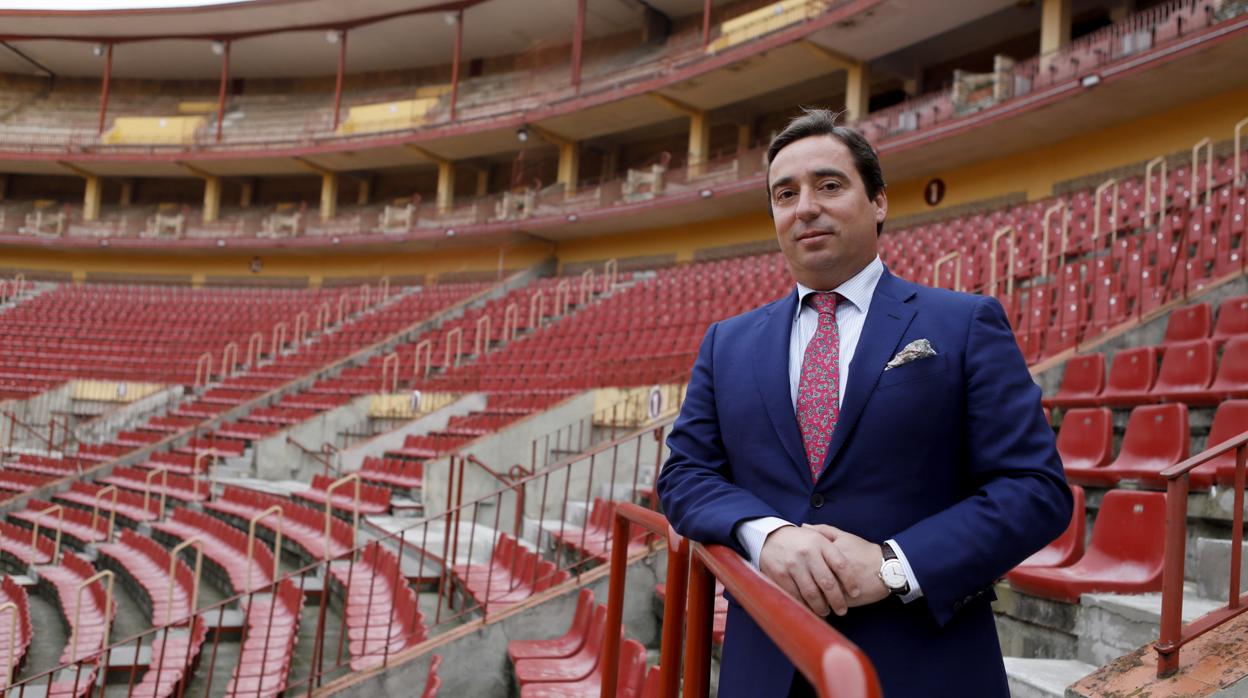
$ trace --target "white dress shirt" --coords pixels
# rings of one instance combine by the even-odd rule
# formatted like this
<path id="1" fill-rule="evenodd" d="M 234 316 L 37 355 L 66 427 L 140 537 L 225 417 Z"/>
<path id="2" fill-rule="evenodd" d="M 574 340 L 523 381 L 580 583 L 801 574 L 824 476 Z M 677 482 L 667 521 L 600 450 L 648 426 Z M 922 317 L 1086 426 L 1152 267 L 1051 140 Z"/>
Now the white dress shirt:
<path id="1" fill-rule="evenodd" d="M 849 369 L 864 326 L 876 286 L 884 271 L 884 267 L 878 255 L 873 261 L 834 290 L 842 299 L 836 306 L 839 346 L 839 390 L 838 399 L 842 403 L 848 385 Z M 795 415 L 802 365 L 806 348 L 818 329 L 818 312 L 804 300 L 815 291 L 797 283 L 797 304 L 790 336 L 789 367 L 790 393 Z M 751 564 L 757 569 L 762 548 L 767 537 L 776 529 L 793 524 L 777 517 L 765 517 L 741 521 L 734 534 L 748 553 Z M 907 603 L 922 596 L 921 588 L 903 552 L 894 540 L 886 541 L 896 553 L 908 580 L 910 592 L 900 598 Z"/>

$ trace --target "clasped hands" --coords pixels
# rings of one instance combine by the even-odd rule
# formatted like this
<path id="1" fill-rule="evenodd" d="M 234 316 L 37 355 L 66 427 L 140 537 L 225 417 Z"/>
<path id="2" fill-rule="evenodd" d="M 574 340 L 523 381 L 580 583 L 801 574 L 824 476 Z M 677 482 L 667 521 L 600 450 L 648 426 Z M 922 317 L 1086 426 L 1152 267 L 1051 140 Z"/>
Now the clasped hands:
<path id="1" fill-rule="evenodd" d="M 760 553 L 759 570 L 821 618 L 832 612 L 843 617 L 849 608 L 874 603 L 888 597 L 889 591 L 879 576 L 882 553 L 879 545 L 831 526 L 806 524 L 799 526 L 786 526 L 776 529 L 766 538 Z"/>

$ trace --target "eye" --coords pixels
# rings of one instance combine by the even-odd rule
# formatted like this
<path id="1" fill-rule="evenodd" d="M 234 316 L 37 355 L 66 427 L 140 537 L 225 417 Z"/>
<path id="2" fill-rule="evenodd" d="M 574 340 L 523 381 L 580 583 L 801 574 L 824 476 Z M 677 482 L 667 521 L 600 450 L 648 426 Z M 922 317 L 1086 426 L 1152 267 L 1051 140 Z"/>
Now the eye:
<path id="1" fill-rule="evenodd" d="M 837 190 L 841 188 L 841 183 L 837 180 L 827 180 L 821 184 L 821 190 L 833 191 Z"/>
<path id="2" fill-rule="evenodd" d="M 774 196 L 775 200 L 779 202 L 784 201 L 790 199 L 795 195 L 792 189 L 783 189 L 776 192 Z"/>

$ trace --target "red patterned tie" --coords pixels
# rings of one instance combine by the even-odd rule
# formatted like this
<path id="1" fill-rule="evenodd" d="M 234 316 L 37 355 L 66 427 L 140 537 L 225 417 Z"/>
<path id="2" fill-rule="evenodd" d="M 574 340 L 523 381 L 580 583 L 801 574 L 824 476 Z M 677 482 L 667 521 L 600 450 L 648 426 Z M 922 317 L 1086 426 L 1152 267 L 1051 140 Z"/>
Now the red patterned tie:
<path id="1" fill-rule="evenodd" d="M 814 293 L 809 296 L 811 304 L 818 313 L 818 326 L 805 351 L 800 375 L 796 413 L 813 480 L 818 480 L 839 414 L 839 333 L 835 312 L 839 295 L 832 293 Z"/>

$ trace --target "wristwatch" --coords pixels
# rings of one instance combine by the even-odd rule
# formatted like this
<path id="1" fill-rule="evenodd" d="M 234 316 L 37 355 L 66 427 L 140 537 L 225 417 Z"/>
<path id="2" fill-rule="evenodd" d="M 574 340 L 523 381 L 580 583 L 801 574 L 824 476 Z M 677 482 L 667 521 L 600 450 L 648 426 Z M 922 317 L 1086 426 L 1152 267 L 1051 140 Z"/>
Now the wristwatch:
<path id="1" fill-rule="evenodd" d="M 878 575 L 881 580 L 892 595 L 899 596 L 904 596 L 909 593 L 910 587 L 902 564 L 892 547 L 886 543 L 881 543 L 881 548 L 883 559 Z"/>

